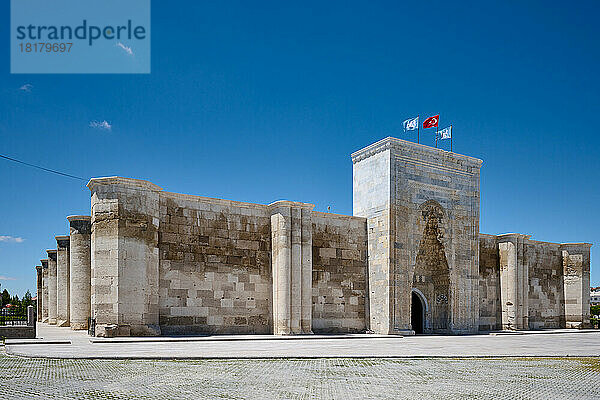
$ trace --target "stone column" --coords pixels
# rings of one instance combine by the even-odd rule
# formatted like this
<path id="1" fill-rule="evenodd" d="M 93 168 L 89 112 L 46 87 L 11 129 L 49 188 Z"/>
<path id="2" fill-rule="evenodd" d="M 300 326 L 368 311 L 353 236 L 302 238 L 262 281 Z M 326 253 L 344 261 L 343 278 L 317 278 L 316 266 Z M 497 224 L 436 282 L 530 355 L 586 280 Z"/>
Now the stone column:
<path id="1" fill-rule="evenodd" d="M 500 276 L 502 315 L 502 329 L 511 330 L 529 329 L 528 317 L 529 311 L 528 307 L 529 291 L 529 279 L 528 266 L 524 258 L 526 242 L 531 235 L 515 234 L 498 235 L 498 244 L 500 260 Z"/>
<path id="2" fill-rule="evenodd" d="M 47 250 L 48 258 L 48 323 L 52 325 L 56 325 L 57 321 L 57 250 Z"/>
<path id="3" fill-rule="evenodd" d="M 563 270 L 564 302 L 565 324 L 566 328 L 585 328 L 590 327 L 590 254 L 591 243 L 562 243 L 560 248 L 562 254 Z"/>
<path id="4" fill-rule="evenodd" d="M 42 266 L 36 266 L 36 278 L 37 283 L 36 304 L 36 321 L 41 322 L 42 316 L 42 298 L 43 294 L 42 283 Z"/>
<path id="5" fill-rule="evenodd" d="M 91 257 L 90 253 L 91 239 L 91 216 L 69 216 L 67 218 L 70 224 L 70 320 L 71 328 L 75 330 L 88 328 L 88 319 L 91 315 Z"/>
<path id="6" fill-rule="evenodd" d="M 41 295 L 42 303 L 42 322 L 47 323 L 48 321 L 48 259 L 44 259 L 40 261 L 42 265 L 42 297 Z"/>
<path id="7" fill-rule="evenodd" d="M 286 201 L 278 201 L 270 205 L 271 217 L 272 251 L 273 281 L 273 318 L 274 334 L 282 335 L 291 334 L 307 334 L 312 332 L 312 210 L 315 205 L 303 203 Z"/>
<path id="8" fill-rule="evenodd" d="M 159 254 L 158 243 L 159 217 L 159 192 L 163 189 L 147 181 L 119 177 L 93 178 L 87 185 L 92 194 L 91 237 L 91 267 L 92 317 L 96 319 L 96 336 L 143 336 L 160 335 L 158 300 L 159 274 Z"/>
<path id="9" fill-rule="evenodd" d="M 501 302 L 502 308 L 502 330 L 517 329 L 518 309 L 518 297 L 516 284 L 517 280 L 516 255 L 516 249 L 514 243 L 508 242 L 499 243 L 500 269 Z"/>
<path id="10" fill-rule="evenodd" d="M 61 327 L 70 326 L 69 316 L 70 290 L 69 263 L 69 245 L 70 240 L 69 236 L 56 236 L 57 246 L 57 325 Z"/>
<path id="11" fill-rule="evenodd" d="M 302 258 L 301 281 L 301 304 L 300 327 L 301 333 L 307 334 L 312 332 L 312 210 L 315 205 L 311 205 L 302 207 L 301 232 L 301 254 Z"/>

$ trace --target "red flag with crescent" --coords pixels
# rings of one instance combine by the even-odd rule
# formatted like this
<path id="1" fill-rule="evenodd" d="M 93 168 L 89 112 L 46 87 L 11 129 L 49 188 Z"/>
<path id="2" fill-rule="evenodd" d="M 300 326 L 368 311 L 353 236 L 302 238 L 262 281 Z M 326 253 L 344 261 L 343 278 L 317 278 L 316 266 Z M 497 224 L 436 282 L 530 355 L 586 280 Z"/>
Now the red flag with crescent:
<path id="1" fill-rule="evenodd" d="M 431 128 L 434 127 L 438 127 L 439 118 L 439 114 L 434 116 L 429 117 L 423 121 L 423 129 Z"/>

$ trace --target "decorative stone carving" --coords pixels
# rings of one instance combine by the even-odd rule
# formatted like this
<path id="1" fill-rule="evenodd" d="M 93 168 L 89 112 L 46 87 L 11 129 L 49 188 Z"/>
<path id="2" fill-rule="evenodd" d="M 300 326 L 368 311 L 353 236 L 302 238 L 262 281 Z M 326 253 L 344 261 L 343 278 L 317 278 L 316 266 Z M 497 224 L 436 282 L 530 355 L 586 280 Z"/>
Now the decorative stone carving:
<path id="1" fill-rule="evenodd" d="M 445 235 L 441 226 L 445 214 L 441 205 L 433 200 L 428 200 L 419 207 L 425 225 L 422 237 L 419 244 L 413 281 L 413 286 L 421 290 L 432 306 L 430 315 L 426 315 L 426 326 L 435 332 L 448 330 L 448 317 L 449 269 L 444 246 L 441 240 Z"/>

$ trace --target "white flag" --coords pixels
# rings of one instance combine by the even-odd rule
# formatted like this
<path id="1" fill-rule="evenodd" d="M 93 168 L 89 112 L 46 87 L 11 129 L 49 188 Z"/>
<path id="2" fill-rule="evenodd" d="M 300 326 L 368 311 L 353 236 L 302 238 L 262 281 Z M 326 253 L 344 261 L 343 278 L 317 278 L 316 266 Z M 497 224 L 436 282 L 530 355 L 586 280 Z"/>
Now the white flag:
<path id="1" fill-rule="evenodd" d="M 439 138 L 442 139 L 451 139 L 452 135 L 452 126 L 449 126 L 439 131 Z"/>
<path id="2" fill-rule="evenodd" d="M 404 131 L 415 130 L 417 130 L 419 125 L 419 117 L 414 117 L 416 118 L 409 119 L 404 121 L 403 123 Z"/>

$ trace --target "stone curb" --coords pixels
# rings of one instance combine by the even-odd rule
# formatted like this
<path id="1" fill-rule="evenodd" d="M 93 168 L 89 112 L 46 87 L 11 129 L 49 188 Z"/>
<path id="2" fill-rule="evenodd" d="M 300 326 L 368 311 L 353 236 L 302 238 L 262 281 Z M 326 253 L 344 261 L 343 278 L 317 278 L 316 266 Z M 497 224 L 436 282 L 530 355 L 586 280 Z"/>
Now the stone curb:
<path id="1" fill-rule="evenodd" d="M 521 359 L 525 358 L 540 359 L 573 358 L 571 359 L 592 358 L 599 358 L 600 354 L 590 355 L 532 355 L 528 354 L 522 355 L 418 355 L 374 355 L 318 356 L 305 356 L 301 355 L 287 356 L 211 356 L 184 356 L 180 357 L 164 356 L 77 356 L 79 357 L 67 356 L 26 355 L 9 352 L 7 348 L 6 356 L 13 357 L 33 358 L 40 359 L 83 360 L 171 360 L 175 361 L 180 360 L 272 360 L 285 359 L 289 360 L 306 359 L 414 359 L 429 359 L 433 360 L 446 359 Z"/>
<path id="2" fill-rule="evenodd" d="M 326 336 L 320 335 L 305 335 L 277 336 L 256 336 L 252 337 L 244 336 L 240 337 L 230 336 L 223 336 L 191 337 L 187 338 L 181 337 L 138 338 L 90 338 L 89 342 L 93 344 L 104 343 L 114 344 L 115 343 L 126 343 L 179 342 L 199 342 L 222 341 L 261 341 L 284 340 L 310 340 L 365 339 L 396 339 L 405 337 L 400 335 L 347 335 L 349 336 L 339 335 Z"/>
<path id="3" fill-rule="evenodd" d="M 73 343 L 69 340 L 47 340 L 47 341 L 42 339 L 38 340 L 32 339 L 31 341 L 9 340 L 6 341 L 5 346 L 20 345 L 54 345 L 58 344 L 62 345 L 67 344 L 71 344 Z"/>
<path id="4" fill-rule="evenodd" d="M 527 335 L 544 334 L 569 334 L 592 333 L 596 333 L 600 332 L 600 331 L 596 329 L 576 330 L 566 330 L 562 330 L 536 331 L 505 331 L 489 332 L 488 335 L 493 336 Z"/>

